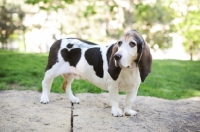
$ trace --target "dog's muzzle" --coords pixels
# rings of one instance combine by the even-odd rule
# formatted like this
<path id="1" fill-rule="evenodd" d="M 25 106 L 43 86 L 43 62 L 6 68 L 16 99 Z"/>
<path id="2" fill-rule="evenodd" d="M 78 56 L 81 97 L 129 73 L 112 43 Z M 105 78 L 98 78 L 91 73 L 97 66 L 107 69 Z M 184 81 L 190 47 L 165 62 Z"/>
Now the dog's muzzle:
<path id="1" fill-rule="evenodd" d="M 125 68 L 131 68 L 131 66 L 123 66 L 120 62 L 121 57 L 122 59 L 122 55 L 118 54 L 116 54 L 114 55 L 115 65 L 116 67 Z"/>

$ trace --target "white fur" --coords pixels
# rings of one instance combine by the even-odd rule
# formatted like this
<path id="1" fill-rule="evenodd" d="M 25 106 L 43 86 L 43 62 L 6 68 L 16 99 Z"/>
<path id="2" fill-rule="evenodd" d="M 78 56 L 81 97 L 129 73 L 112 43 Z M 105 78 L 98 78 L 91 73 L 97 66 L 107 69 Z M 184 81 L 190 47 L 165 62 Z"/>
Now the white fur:
<path id="1" fill-rule="evenodd" d="M 132 63 L 132 59 L 131 57 L 135 56 L 137 53 L 137 47 L 132 48 L 128 47 L 128 44 L 124 44 L 119 48 L 118 53 L 121 53 L 123 57 L 122 61 L 120 63 L 123 67 L 131 66 L 131 68 L 122 68 L 121 72 L 117 80 L 115 81 L 113 80 L 108 72 L 108 64 L 106 56 L 107 51 L 109 47 L 101 46 L 97 46 L 101 48 L 101 49 L 103 61 L 103 68 L 104 74 L 103 78 L 98 77 L 95 73 L 92 66 L 88 64 L 86 59 L 85 58 L 84 54 L 87 49 L 93 47 L 98 47 L 95 45 L 87 45 L 89 44 L 83 42 L 76 39 L 63 39 L 61 45 L 60 49 L 58 53 L 58 63 L 57 63 L 50 69 L 45 72 L 45 74 L 44 78 L 42 82 L 42 94 L 40 102 L 43 103 L 48 103 L 49 101 L 49 95 L 52 83 L 54 78 L 60 75 L 67 75 L 68 84 L 67 84 L 66 88 L 66 92 L 69 98 L 72 103 L 78 103 L 81 101 L 76 97 L 74 96 L 71 90 L 71 84 L 74 78 L 81 78 L 87 80 L 92 83 L 101 88 L 109 91 L 111 104 L 112 108 L 111 107 L 111 112 L 113 116 L 119 116 L 128 115 L 132 116 L 138 113 L 130 109 L 136 97 L 138 88 L 141 82 L 139 68 L 134 65 L 130 63 Z M 70 66 L 69 63 L 64 61 L 61 55 L 60 51 L 64 48 L 65 48 L 68 43 L 74 44 L 76 48 L 77 47 L 78 47 L 82 49 L 82 54 L 80 59 L 76 66 L 76 68 Z M 124 112 L 119 108 L 119 97 L 118 92 L 121 91 L 126 91 L 127 93 Z M 124 59 L 128 57 L 128 60 Z"/>

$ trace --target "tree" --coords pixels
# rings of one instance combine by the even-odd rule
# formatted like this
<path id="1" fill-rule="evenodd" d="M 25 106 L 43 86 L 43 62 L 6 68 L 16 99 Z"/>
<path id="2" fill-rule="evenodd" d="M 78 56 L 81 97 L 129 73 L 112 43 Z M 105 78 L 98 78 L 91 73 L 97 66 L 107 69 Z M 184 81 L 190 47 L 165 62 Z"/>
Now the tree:
<path id="1" fill-rule="evenodd" d="M 198 53 L 198 52 L 200 49 L 200 41 L 199 37 L 200 25 L 200 15 L 199 17 L 200 11 L 200 4 L 198 0 L 185 0 L 184 3 L 182 3 L 179 1 L 178 1 L 175 3 L 177 6 L 182 5 L 182 8 L 183 6 L 184 10 L 179 10 L 177 14 L 177 23 L 175 23 L 175 28 L 179 34 L 183 36 L 185 38 L 183 43 L 186 50 L 190 55 L 190 59 L 193 60 L 193 55 Z"/>
<path id="2" fill-rule="evenodd" d="M 96 1 L 84 0 L 80 1 L 76 0 L 67 0 L 58 2 L 54 0 L 41 0 L 43 1 L 35 0 L 27 0 L 26 2 L 30 4 L 36 4 L 40 2 L 40 8 L 48 11 L 52 9 L 55 11 L 60 9 L 64 10 L 68 7 L 73 6 L 77 13 L 72 15 L 78 19 L 78 23 L 74 20 L 72 24 L 76 27 L 76 31 L 78 31 L 77 36 L 90 34 L 90 31 L 88 34 L 88 28 L 98 33 L 100 31 L 96 31 L 95 27 L 102 27 L 102 25 L 105 25 L 103 29 L 106 33 L 106 37 L 109 37 L 117 39 L 126 31 L 134 28 L 138 30 L 143 34 L 146 35 L 146 40 L 152 47 L 156 44 L 158 44 L 160 48 L 166 48 L 170 47 L 171 39 L 172 38 L 168 36 L 171 30 L 171 26 L 170 23 L 173 18 L 173 9 L 169 8 L 170 3 L 163 0 L 159 0 L 155 3 L 146 3 L 149 1 L 145 1 L 121 0 L 122 1 L 112 0 Z M 157 25 L 159 25 L 159 29 L 153 31 Z M 86 26 L 79 23 L 88 22 Z M 63 25 L 61 30 L 65 31 L 65 25 Z M 70 20 L 67 21 L 70 22 Z M 76 18 L 71 18 L 74 19 Z M 88 20 L 93 20 L 91 21 Z"/>
<path id="3" fill-rule="evenodd" d="M 0 7 L 0 25 L 0 41 L 3 45 L 3 47 L 7 48 L 7 44 L 9 40 L 12 41 L 12 39 L 14 32 L 18 33 L 25 30 L 25 28 L 22 23 L 23 19 L 25 15 L 25 14 L 21 9 L 19 5 L 10 4 L 6 3 L 6 0 L 3 0 Z"/>
<path id="4" fill-rule="evenodd" d="M 47 10 L 57 10 L 61 8 L 63 8 L 67 5 L 65 4 L 71 4 L 75 1 L 73 0 L 58 0 L 60 1 L 54 0 L 25 0 L 25 3 L 34 5 L 40 3 L 40 9 Z"/>
<path id="5" fill-rule="evenodd" d="M 161 0 L 157 0 L 156 3 L 145 3 L 144 1 L 135 5 L 135 22 L 133 25 L 133 27 L 140 28 L 138 29 L 142 30 L 142 33 L 145 34 L 146 40 L 152 46 L 150 47 L 154 47 L 154 45 L 158 45 L 161 49 L 169 48 L 170 47 L 172 43 L 172 39 L 169 34 L 172 32 L 172 27 L 171 22 L 174 18 L 175 14 L 173 9 L 169 7 L 170 3 L 169 1 Z"/>

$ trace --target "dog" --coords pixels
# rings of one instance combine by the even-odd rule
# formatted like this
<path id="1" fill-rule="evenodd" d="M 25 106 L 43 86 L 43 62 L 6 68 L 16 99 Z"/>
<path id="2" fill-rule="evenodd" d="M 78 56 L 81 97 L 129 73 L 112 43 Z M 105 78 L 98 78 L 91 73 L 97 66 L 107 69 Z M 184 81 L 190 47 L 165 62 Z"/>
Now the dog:
<path id="1" fill-rule="evenodd" d="M 108 46 L 101 46 L 91 42 L 76 38 L 69 38 L 58 40 L 51 46 L 48 58 L 48 62 L 46 67 L 45 72 L 44 78 L 42 82 L 42 93 L 40 102 L 45 104 L 49 102 L 49 96 L 52 83 L 55 77 L 62 75 L 64 79 L 63 88 L 67 94 L 69 99 L 72 103 L 78 103 L 80 102 L 79 98 L 75 97 L 72 92 L 71 88 L 71 84 L 75 78 L 80 78 L 88 81 L 105 90 L 108 90 L 110 96 L 111 110 L 111 114 L 114 116 L 133 116 L 137 114 L 137 112 L 131 109 L 133 103 L 137 95 L 137 92 L 141 82 L 143 82 L 150 72 L 151 72 L 152 58 L 149 47 L 137 30 L 132 30 L 127 32 L 120 38 L 118 42 Z M 119 108 L 119 91 L 125 91 L 126 93 L 125 105 L 124 112 Z"/>

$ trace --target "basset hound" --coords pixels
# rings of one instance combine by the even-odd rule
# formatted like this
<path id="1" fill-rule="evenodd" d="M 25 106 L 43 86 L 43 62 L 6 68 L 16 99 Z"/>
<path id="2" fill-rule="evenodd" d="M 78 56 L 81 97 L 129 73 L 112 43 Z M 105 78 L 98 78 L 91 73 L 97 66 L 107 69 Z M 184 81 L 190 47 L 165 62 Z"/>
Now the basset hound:
<path id="1" fill-rule="evenodd" d="M 49 102 L 49 96 L 52 83 L 55 77 L 62 75 L 64 79 L 63 88 L 67 94 L 69 99 L 73 103 L 78 103 L 80 102 L 79 98 L 75 97 L 72 92 L 71 88 L 71 84 L 75 78 L 80 78 L 88 81 L 105 90 L 109 91 L 111 107 L 111 112 L 113 116 L 131 116 L 136 115 L 137 112 L 131 109 L 133 103 L 136 97 L 138 89 L 140 85 L 145 79 L 151 71 L 152 58 L 149 47 L 145 42 L 141 35 L 135 30 L 132 30 L 127 32 L 114 44 L 107 46 L 101 46 L 91 42 L 76 38 L 69 38 L 58 40 L 51 46 L 48 58 L 48 61 L 43 81 L 42 82 L 42 93 L 40 102 L 45 104 Z M 118 91 L 125 91 L 126 93 L 125 105 L 124 112 L 119 108 L 119 104 L 118 102 L 119 98 Z"/>

